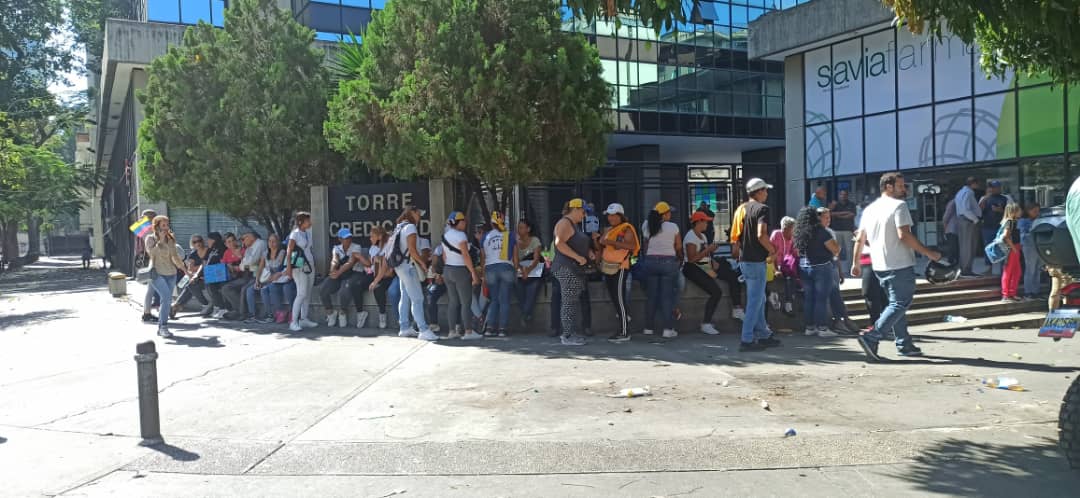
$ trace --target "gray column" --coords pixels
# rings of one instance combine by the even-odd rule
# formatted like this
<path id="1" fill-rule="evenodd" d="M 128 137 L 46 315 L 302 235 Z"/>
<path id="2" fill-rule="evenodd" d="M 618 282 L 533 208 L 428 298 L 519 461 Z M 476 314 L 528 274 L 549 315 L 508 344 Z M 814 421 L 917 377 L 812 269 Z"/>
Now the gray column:
<path id="1" fill-rule="evenodd" d="M 430 204 L 427 208 L 429 212 L 431 239 L 434 248 L 436 241 L 440 241 L 445 227 L 445 221 L 451 212 L 456 209 L 464 210 L 464 207 L 460 207 L 454 206 L 454 189 L 452 180 L 438 179 L 440 180 L 430 180 L 428 183 Z"/>
<path id="2" fill-rule="evenodd" d="M 313 254 L 316 261 L 315 269 L 318 274 L 327 275 L 330 251 L 329 242 L 329 229 L 328 190 L 326 186 L 312 186 L 310 194 L 311 200 L 312 227 L 311 231 L 313 244 L 312 243 Z"/>
<path id="3" fill-rule="evenodd" d="M 786 58 L 784 62 L 784 86 L 785 145 L 785 177 L 787 182 L 786 189 L 786 207 L 788 215 L 795 216 L 800 208 L 806 205 L 805 187 L 806 183 L 805 164 L 805 144 L 803 74 L 803 55 L 797 54 Z"/>

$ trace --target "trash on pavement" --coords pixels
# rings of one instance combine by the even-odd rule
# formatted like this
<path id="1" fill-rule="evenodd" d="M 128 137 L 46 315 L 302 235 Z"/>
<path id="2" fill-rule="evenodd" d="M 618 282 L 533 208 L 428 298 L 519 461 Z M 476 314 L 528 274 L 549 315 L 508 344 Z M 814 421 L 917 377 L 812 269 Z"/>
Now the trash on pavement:
<path id="1" fill-rule="evenodd" d="M 729 381 L 727 380 L 725 380 L 721 382 L 721 386 L 724 387 L 728 387 L 729 385 Z"/>
<path id="2" fill-rule="evenodd" d="M 626 388 L 614 394 L 608 394 L 608 397 L 617 398 L 632 398 L 652 395 L 649 385 L 644 387 Z"/>
<path id="3" fill-rule="evenodd" d="M 761 408 L 762 408 L 766 410 L 770 410 L 770 406 L 768 402 L 764 400 L 761 400 L 760 403 Z"/>
<path id="4" fill-rule="evenodd" d="M 1012 353 L 1011 356 L 1019 360 L 1022 359 L 1022 355 L 1021 355 L 1018 353 Z"/>
<path id="5" fill-rule="evenodd" d="M 795 429 L 791 428 L 787 428 L 784 434 L 785 437 L 792 437 L 797 435 L 797 433 Z"/>
<path id="6" fill-rule="evenodd" d="M 1026 390 L 1016 378 L 1000 376 L 996 378 L 987 378 L 983 380 L 983 384 L 991 388 L 1004 390 L 1017 391 L 1021 392 Z"/>
<path id="7" fill-rule="evenodd" d="M 955 323 L 960 323 L 967 322 L 968 318 L 962 316 L 956 315 L 957 316 L 951 315 L 946 315 L 944 318 L 944 322 Z"/>

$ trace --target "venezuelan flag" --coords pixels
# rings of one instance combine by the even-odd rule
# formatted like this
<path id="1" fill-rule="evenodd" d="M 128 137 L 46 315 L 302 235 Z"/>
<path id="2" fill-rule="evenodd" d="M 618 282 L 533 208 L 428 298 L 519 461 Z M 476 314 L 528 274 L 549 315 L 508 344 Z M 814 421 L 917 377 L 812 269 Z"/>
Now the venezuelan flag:
<path id="1" fill-rule="evenodd" d="M 144 216 L 131 225 L 130 224 L 129 230 L 137 236 L 135 237 L 141 238 L 151 231 L 152 227 L 150 218 Z"/>

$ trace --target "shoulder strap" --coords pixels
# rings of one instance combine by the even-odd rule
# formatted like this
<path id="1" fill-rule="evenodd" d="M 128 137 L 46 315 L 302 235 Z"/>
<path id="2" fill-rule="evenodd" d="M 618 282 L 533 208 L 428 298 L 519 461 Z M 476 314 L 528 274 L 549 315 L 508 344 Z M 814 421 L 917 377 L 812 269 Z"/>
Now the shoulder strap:
<path id="1" fill-rule="evenodd" d="M 462 251 L 458 248 L 453 246 L 446 238 L 445 233 L 444 233 L 441 238 L 442 243 L 445 248 L 457 254 L 461 255 Z"/>

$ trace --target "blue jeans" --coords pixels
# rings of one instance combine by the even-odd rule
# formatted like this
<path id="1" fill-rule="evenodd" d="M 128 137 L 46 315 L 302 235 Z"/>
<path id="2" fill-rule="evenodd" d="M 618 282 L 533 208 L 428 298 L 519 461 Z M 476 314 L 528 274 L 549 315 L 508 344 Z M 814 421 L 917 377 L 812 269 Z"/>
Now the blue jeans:
<path id="1" fill-rule="evenodd" d="M 176 274 L 165 275 L 155 274 L 151 282 L 151 286 L 154 292 L 158 295 L 160 300 L 159 318 L 159 328 L 163 328 L 167 326 L 168 317 L 169 317 L 172 300 L 172 293 L 176 283 Z"/>
<path id="2" fill-rule="evenodd" d="M 746 287 L 746 300 L 745 315 L 742 326 L 741 339 L 742 343 L 750 343 L 758 339 L 765 339 L 772 336 L 772 331 L 768 328 L 765 317 L 766 262 L 740 262 L 739 264 Z"/>
<path id="3" fill-rule="evenodd" d="M 863 336 L 875 344 L 884 338 L 884 333 L 891 330 L 895 336 L 895 343 L 898 349 L 913 345 L 907 327 L 906 310 L 912 304 L 915 287 L 915 275 L 913 266 L 901 269 L 889 271 L 874 271 L 888 299 L 888 305 L 882 312 L 872 331 Z"/>
<path id="4" fill-rule="evenodd" d="M 1028 296 L 1033 296 L 1039 294 L 1040 286 L 1040 278 L 1042 263 L 1038 255 L 1038 250 L 1034 244 L 1034 240 L 1030 240 L 1022 246 L 1022 252 L 1024 264 L 1023 279 L 1024 294 Z"/>
<path id="5" fill-rule="evenodd" d="M 673 312 L 676 298 L 678 278 L 680 274 L 679 267 L 679 261 L 676 257 L 652 256 L 645 256 L 645 273 L 646 291 L 648 300 L 645 316 L 645 328 L 654 331 L 658 325 L 661 330 L 674 329 L 674 323 Z"/>
<path id="6" fill-rule="evenodd" d="M 400 284 L 400 279 L 395 275 L 387 289 L 387 303 L 392 310 L 398 310 L 402 292 Z"/>
<path id="7" fill-rule="evenodd" d="M 799 268 L 804 290 L 804 320 L 806 328 L 825 326 L 829 325 L 828 313 L 835 272 L 835 266 L 830 262 L 813 265 L 801 263 Z"/>
<path id="8" fill-rule="evenodd" d="M 506 329 L 509 319 L 509 313 L 511 305 L 511 291 L 514 285 L 515 273 L 513 266 L 508 263 L 496 263 L 485 267 L 484 273 L 491 300 L 488 309 L 486 322 L 489 328 L 494 328 L 499 330 Z"/>
<path id="9" fill-rule="evenodd" d="M 543 278 L 537 277 L 535 278 L 518 279 L 515 284 L 518 298 L 521 316 L 524 320 L 529 321 L 532 317 L 539 291 L 544 282 Z"/>
<path id="10" fill-rule="evenodd" d="M 399 330 L 404 331 L 411 330 L 410 310 L 412 314 L 411 319 L 415 321 L 418 329 L 422 332 L 430 331 L 424 313 L 424 290 L 416 268 L 411 264 L 405 264 L 395 269 L 400 285 L 400 300 L 398 304 L 399 320 Z"/>
<path id="11" fill-rule="evenodd" d="M 427 312 L 426 318 L 429 324 L 438 324 L 438 302 L 443 295 L 447 293 L 447 286 L 444 284 L 437 284 L 433 282 L 425 288 L 426 296 L 425 304 Z"/>
<path id="12" fill-rule="evenodd" d="M 294 282 L 290 281 L 286 283 L 273 283 L 264 286 L 259 290 L 266 314 L 271 314 L 278 310 L 282 305 L 287 305 L 291 303 L 295 297 L 296 293 L 296 287 Z M 251 314 L 255 317 L 254 302 L 253 295 L 249 291 L 248 301 Z"/>

